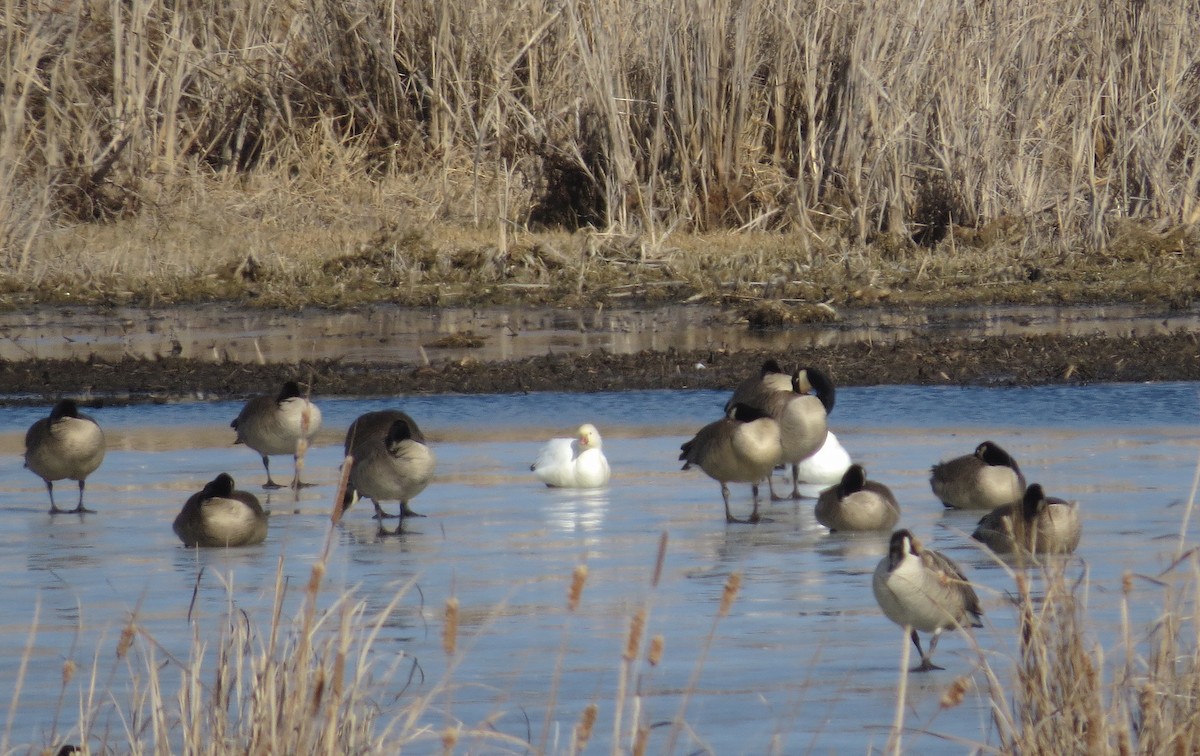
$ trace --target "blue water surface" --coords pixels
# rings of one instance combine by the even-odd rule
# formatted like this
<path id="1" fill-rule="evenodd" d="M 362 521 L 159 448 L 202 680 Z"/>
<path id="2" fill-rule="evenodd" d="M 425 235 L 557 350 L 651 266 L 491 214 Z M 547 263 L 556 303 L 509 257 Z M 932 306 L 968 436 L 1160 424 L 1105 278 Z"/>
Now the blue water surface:
<path id="1" fill-rule="evenodd" d="M 305 477 L 318 485 L 300 492 L 264 492 L 262 463 L 254 452 L 234 444 L 229 424 L 242 403 L 197 401 L 93 408 L 111 443 L 104 464 L 87 481 L 87 500 L 96 515 L 50 517 L 44 483 L 20 465 L 23 431 L 49 408 L 15 407 L 0 411 L 0 438 L 8 462 L 0 467 L 0 579 L 5 584 L 0 680 L 22 683 L 5 743 L 22 753 L 78 737 L 79 710 L 94 671 L 102 689 L 90 718 L 117 740 L 101 743 L 90 729 L 92 752 L 128 750 L 121 725 L 151 667 L 163 677 L 169 701 L 197 634 L 215 644 L 232 605 L 239 620 L 269 627 L 278 575 L 291 587 L 283 601 L 285 619 L 296 616 L 313 565 L 330 544 L 320 610 L 348 597 L 362 604 L 364 626 L 383 616 L 367 655 L 379 666 L 372 695 L 382 721 L 401 719 L 421 705 L 416 728 L 396 727 L 393 742 L 419 753 L 439 751 L 443 727 L 462 726 L 464 752 L 536 752 L 548 712 L 547 753 L 568 753 L 572 728 L 590 702 L 600 709 L 590 751 L 627 747 L 638 723 L 651 727 L 650 753 L 665 750 L 670 729 L 653 725 L 685 713 L 675 752 L 749 753 L 862 752 L 883 749 L 893 720 L 904 633 L 879 613 L 869 576 L 886 550 L 887 534 L 828 534 L 812 517 L 812 501 L 762 503 L 770 521 L 754 526 L 725 524 L 719 486 L 698 470 L 680 471 L 679 445 L 702 425 L 719 417 L 728 393 L 714 390 L 316 398 L 324 415 L 323 432 L 305 459 Z M 911 753 L 965 753 L 998 745 L 980 663 L 1004 678 L 1015 668 L 1017 629 L 1009 570 L 967 537 L 980 513 L 946 512 L 928 488 L 929 466 L 992 438 L 1016 456 L 1030 481 L 1042 482 L 1050 494 L 1078 500 L 1084 516 L 1084 540 L 1067 568 L 1088 587 L 1082 597 L 1092 638 L 1113 665 L 1125 663 L 1123 616 L 1131 618 L 1136 657 L 1165 607 L 1170 565 L 1199 535 L 1188 505 L 1199 452 L 1200 385 L 1185 382 L 1012 388 L 883 386 L 840 389 L 830 425 L 858 462 L 897 493 L 904 527 L 961 563 L 983 600 L 986 625 L 972 636 L 945 634 L 936 655 L 945 670 L 909 680 L 904 742 Z M 420 422 L 439 457 L 437 478 L 412 504 L 422 514 L 401 536 L 380 534 L 367 503 L 351 508 L 337 526 L 329 525 L 344 429 L 359 413 L 386 407 L 401 407 Z M 184 549 L 169 526 L 185 499 L 223 470 L 273 510 L 267 543 L 245 550 Z M 615 476 L 607 489 L 585 492 L 546 489 L 527 469 L 546 437 L 569 434 L 584 421 L 599 425 Z M 443 606 L 452 597 L 460 603 L 461 638 L 453 656 L 442 647 Z M 117 662 L 114 649 L 132 617 L 144 632 L 140 655 Z M 961 706 L 943 711 L 940 695 L 960 675 L 974 684 Z M 636 659 L 623 658 L 632 617 L 644 610 L 646 634 Z M 578 609 L 565 606 L 571 573 L 585 563 L 589 577 Z M 718 616 L 723 590 L 734 573 L 742 583 L 728 616 Z M 644 658 L 644 643 L 661 634 L 664 657 L 653 667 Z M 750 511 L 749 486 L 731 485 L 734 511 Z M 178 711 L 162 736 L 168 750 L 180 750 Z M 290 478 L 292 459 L 272 457 L 275 477 Z M 668 544 L 657 585 L 652 580 L 663 535 Z M 55 494 L 73 500 L 74 484 L 62 480 Z M 63 668 L 69 660 L 78 671 L 64 689 Z M 516 740 L 488 740 L 490 731 Z M 1127 574 L 1136 590 L 1125 598 Z"/>

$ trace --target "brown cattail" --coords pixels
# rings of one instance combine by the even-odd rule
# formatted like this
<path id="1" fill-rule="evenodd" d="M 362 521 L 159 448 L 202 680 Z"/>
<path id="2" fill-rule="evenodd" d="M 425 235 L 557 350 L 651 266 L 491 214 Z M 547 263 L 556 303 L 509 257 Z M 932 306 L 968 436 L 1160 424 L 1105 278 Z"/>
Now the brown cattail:
<path id="1" fill-rule="evenodd" d="M 119 638 L 116 655 L 118 659 L 124 658 L 129 649 L 132 644 L 136 629 L 135 623 L 131 620 L 123 629 Z"/>
<path id="2" fill-rule="evenodd" d="M 1132 749 L 1130 734 L 1126 728 L 1122 727 L 1117 734 L 1117 750 L 1118 756 L 1130 756 Z"/>
<path id="3" fill-rule="evenodd" d="M 627 662 L 633 661 L 636 657 L 640 646 L 645 624 L 646 616 L 646 612 L 644 608 L 639 608 L 632 617 L 625 647 L 623 654 L 623 659 Z"/>
<path id="4" fill-rule="evenodd" d="M 314 562 L 310 575 L 310 579 L 307 588 L 308 595 L 317 595 L 326 570 L 325 565 L 323 561 Z"/>
<path id="5" fill-rule="evenodd" d="M 582 752 L 590 739 L 591 734 L 597 718 L 598 710 L 598 706 L 594 703 L 590 703 L 585 707 L 575 734 L 575 752 Z"/>
<path id="6" fill-rule="evenodd" d="M 1027 595 L 1028 589 L 1027 581 L 1024 573 L 1018 572 L 1013 575 L 1017 586 L 1017 594 L 1023 597 Z"/>
<path id="7" fill-rule="evenodd" d="M 955 708 L 961 704 L 970 685 L 970 679 L 966 676 L 960 676 L 954 680 L 951 684 L 944 692 L 940 700 L 940 704 L 941 708 L 946 709 Z"/>
<path id="8" fill-rule="evenodd" d="M 718 615 L 720 617 L 726 617 L 739 591 L 741 579 L 740 573 L 735 572 L 730 575 L 726 582 L 723 593 Z"/>
<path id="9" fill-rule="evenodd" d="M 568 599 L 568 611 L 573 612 L 577 609 L 588 574 L 588 570 L 587 566 L 582 564 L 575 567 L 569 592 Z"/>
<path id="10" fill-rule="evenodd" d="M 1158 724 L 1159 714 L 1158 697 L 1154 687 L 1151 683 L 1145 683 L 1138 692 L 1138 700 L 1140 712 L 1140 720 L 1148 729 L 1152 729 L 1152 725 Z"/>
<path id="11" fill-rule="evenodd" d="M 651 666 L 655 666 L 661 661 L 665 640 L 662 634 L 657 634 L 652 637 L 647 654 L 647 661 Z"/>
<path id="12" fill-rule="evenodd" d="M 76 663 L 72 660 L 69 659 L 64 662 L 62 672 L 62 684 L 65 686 L 69 684 L 73 678 L 76 668 Z"/>
<path id="13" fill-rule="evenodd" d="M 1133 580 L 1132 573 L 1127 570 L 1122 574 L 1122 589 L 1125 595 L 1127 596 L 1132 593 L 1133 587 Z"/>
<path id="14" fill-rule="evenodd" d="M 335 523 L 339 522 L 344 512 L 345 504 L 344 500 L 354 459 L 353 455 L 347 454 L 344 458 L 339 473 L 338 484 L 336 490 L 333 511 L 330 519 Z"/>
<path id="15" fill-rule="evenodd" d="M 323 668 L 318 667 L 315 672 L 315 677 L 310 707 L 310 716 L 316 717 L 318 715 L 325 688 L 325 673 Z"/>
<path id="16" fill-rule="evenodd" d="M 668 540 L 668 535 L 665 530 L 660 537 L 655 566 L 651 582 L 651 587 L 657 587 L 660 581 L 665 560 L 665 556 Z"/>
<path id="17" fill-rule="evenodd" d="M 457 729 L 448 727 L 443 731 L 441 739 L 443 750 L 446 753 L 451 753 L 459 738 L 459 734 Z"/>
<path id="18" fill-rule="evenodd" d="M 650 730 L 648 726 L 642 725 L 638 729 L 631 753 L 632 756 L 644 756 L 646 752 Z"/>
<path id="19" fill-rule="evenodd" d="M 459 603 L 456 597 L 451 597 L 446 601 L 445 610 L 445 623 L 443 631 L 443 649 L 447 655 L 453 655 L 456 649 L 457 636 L 459 617 Z"/>

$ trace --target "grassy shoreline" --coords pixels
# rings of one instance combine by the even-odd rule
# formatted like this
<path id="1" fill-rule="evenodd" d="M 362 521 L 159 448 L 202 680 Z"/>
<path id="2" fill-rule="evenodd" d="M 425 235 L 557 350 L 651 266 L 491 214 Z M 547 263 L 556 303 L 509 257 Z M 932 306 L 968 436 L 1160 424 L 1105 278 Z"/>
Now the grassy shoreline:
<path id="1" fill-rule="evenodd" d="M 202 233 L 211 224 L 182 220 L 158 225 L 139 221 L 65 230 L 46 243 L 45 261 L 23 272 L 13 269 L 0 272 L 0 308 L 12 309 L 42 304 L 161 306 L 222 301 L 252 308 L 346 308 L 382 302 L 414 307 L 520 305 L 570 308 L 696 302 L 757 311 L 767 325 L 829 320 L 829 308 L 950 306 L 977 304 L 1147 304 L 1177 310 L 1190 308 L 1200 287 L 1200 266 L 1191 232 L 1159 233 L 1133 222 L 1107 255 L 1043 256 L 1014 244 L 955 251 L 880 243 L 847 248 L 835 254 L 805 255 L 797 234 L 680 234 L 648 251 L 646 238 L 585 231 L 512 234 L 507 251 L 501 255 L 483 232 L 447 227 L 389 229 L 383 217 L 378 232 L 319 230 L 312 225 L 269 230 L 216 211 L 238 233 L 234 236 Z"/>
<path id="2" fill-rule="evenodd" d="M 0 307 L 72 302 L 150 305 L 220 300 L 267 307 L 344 306 L 380 301 L 423 306 L 527 303 L 572 306 L 618 301 L 779 301 L 804 307 L 892 302 L 916 306 L 976 302 L 1155 302 L 1186 308 L 1200 285 L 1196 225 L 1200 218 L 1199 63 L 1190 42 L 1200 36 L 1200 13 L 1193 4 L 1059 0 L 986 7 L 950 2 L 726 3 L 526 0 L 504 9 L 478 0 L 386 6 L 363 0 L 292 5 L 240 0 L 216 11 L 149 0 L 114 5 L 93 0 L 58 0 L 0 7 Z"/>

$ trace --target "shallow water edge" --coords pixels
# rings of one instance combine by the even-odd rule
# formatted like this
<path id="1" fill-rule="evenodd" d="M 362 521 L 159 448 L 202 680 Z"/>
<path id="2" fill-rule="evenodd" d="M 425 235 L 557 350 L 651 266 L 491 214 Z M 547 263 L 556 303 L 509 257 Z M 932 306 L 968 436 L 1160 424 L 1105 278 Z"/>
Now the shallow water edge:
<path id="1" fill-rule="evenodd" d="M 157 311 L 41 311 L 0 320 L 0 403 L 44 403 L 64 394 L 96 402 L 152 402 L 241 397 L 270 390 L 286 377 L 300 380 L 316 395 L 369 396 L 404 394 L 500 394 L 558 390 L 584 392 L 653 389 L 729 389 L 772 356 L 789 368 L 809 363 L 824 366 L 838 386 L 891 385 L 1030 385 L 1191 380 L 1200 373 L 1196 315 L 1123 308 L 999 308 L 926 312 L 865 311 L 837 322 L 752 331 L 735 313 L 703 307 L 675 307 L 614 312 L 423 311 L 379 308 L 353 313 L 314 311 L 287 313 L 226 309 L 215 306 Z"/>

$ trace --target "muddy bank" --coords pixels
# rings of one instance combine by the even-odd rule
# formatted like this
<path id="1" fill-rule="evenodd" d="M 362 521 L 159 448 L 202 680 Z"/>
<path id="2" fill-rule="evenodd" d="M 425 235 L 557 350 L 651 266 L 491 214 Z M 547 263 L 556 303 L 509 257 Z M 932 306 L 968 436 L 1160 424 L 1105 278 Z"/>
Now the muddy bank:
<path id="1" fill-rule="evenodd" d="M 442 393 L 501 393 L 561 390 L 583 392 L 641 389 L 731 388 L 769 356 L 780 357 L 786 366 L 808 364 L 825 365 L 839 386 L 893 384 L 1026 386 L 1059 383 L 1194 380 L 1200 373 L 1200 346 L 1196 333 L 1180 332 L 1139 337 L 1001 336 L 975 340 L 921 336 L 885 345 L 858 343 L 781 353 L 755 349 L 645 351 L 637 354 L 614 354 L 598 351 L 487 362 L 466 358 L 421 365 L 382 362 L 352 363 L 335 360 L 316 360 L 285 364 L 249 364 L 177 357 L 85 361 L 36 359 L 0 362 L 0 400 L 8 404 L 46 402 L 62 395 L 77 396 L 99 403 L 235 398 L 271 390 L 284 379 L 295 378 L 310 385 L 316 395 L 396 395 Z"/>

